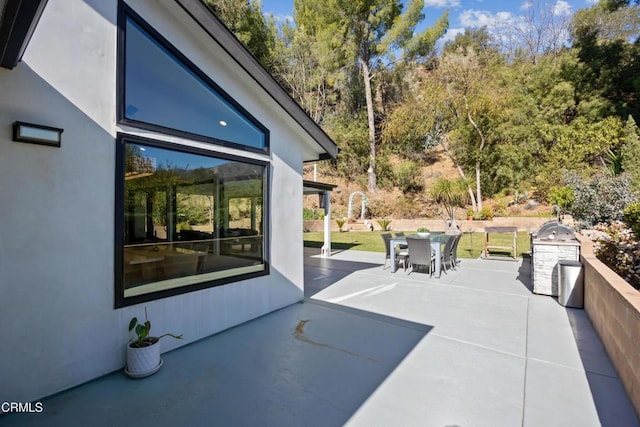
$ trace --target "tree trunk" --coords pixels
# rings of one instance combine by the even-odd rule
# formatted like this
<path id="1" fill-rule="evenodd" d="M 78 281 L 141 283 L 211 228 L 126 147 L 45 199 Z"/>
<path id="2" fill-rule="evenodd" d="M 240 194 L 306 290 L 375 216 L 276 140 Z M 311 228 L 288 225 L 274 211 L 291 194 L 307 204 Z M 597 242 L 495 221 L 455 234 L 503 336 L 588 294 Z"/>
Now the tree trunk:
<path id="1" fill-rule="evenodd" d="M 480 176 L 481 163 L 480 160 L 480 155 L 485 145 L 485 139 L 484 135 L 481 130 L 473 119 L 471 115 L 468 103 L 466 96 L 464 96 L 465 106 L 467 114 L 467 118 L 474 128 L 478 134 L 480 138 L 481 142 L 477 153 L 476 166 L 475 164 L 476 184 L 477 206 L 478 211 L 482 211 L 482 198 Z"/>
<path id="2" fill-rule="evenodd" d="M 445 151 L 445 152 L 451 160 L 456 168 L 460 176 L 466 180 L 466 177 L 462 169 L 449 150 L 445 142 L 446 137 L 441 140 L 441 145 Z M 468 191 L 474 212 L 478 212 L 476 202 L 475 196 L 471 187 L 468 187 Z"/>
<path id="3" fill-rule="evenodd" d="M 370 150 L 368 176 L 368 191 L 371 193 L 377 193 L 377 178 L 375 166 L 376 154 L 376 142 L 375 121 L 371 81 L 372 77 L 369 65 L 366 61 L 361 60 L 361 64 L 365 89 L 369 135 L 369 144 Z"/>

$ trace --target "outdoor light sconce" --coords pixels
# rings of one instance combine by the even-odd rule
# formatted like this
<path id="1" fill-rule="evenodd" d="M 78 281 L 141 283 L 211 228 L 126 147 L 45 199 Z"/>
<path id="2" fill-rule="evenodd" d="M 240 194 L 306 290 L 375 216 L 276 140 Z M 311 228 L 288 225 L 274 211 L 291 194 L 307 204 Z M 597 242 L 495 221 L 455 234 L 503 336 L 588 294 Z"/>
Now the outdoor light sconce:
<path id="1" fill-rule="evenodd" d="M 14 122 L 13 127 L 13 141 L 37 144 L 57 147 L 61 147 L 61 136 L 63 132 L 63 129 L 40 125 L 21 122 Z"/>

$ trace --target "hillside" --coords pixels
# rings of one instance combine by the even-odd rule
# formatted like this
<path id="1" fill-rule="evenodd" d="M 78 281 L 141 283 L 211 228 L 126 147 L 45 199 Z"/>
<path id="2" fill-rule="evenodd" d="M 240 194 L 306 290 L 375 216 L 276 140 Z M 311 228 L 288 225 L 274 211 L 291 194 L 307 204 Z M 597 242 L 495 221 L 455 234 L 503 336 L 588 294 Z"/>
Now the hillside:
<path id="1" fill-rule="evenodd" d="M 366 194 L 368 200 L 366 217 L 371 218 L 379 218 L 383 217 L 408 219 L 423 218 L 443 218 L 442 209 L 429 198 L 428 193 L 429 189 L 438 178 L 457 179 L 459 175 L 451 160 L 444 154 L 443 150 L 434 150 L 428 160 L 427 165 L 420 168 L 420 181 L 423 185 L 423 190 L 415 192 L 402 192 L 398 187 L 388 188 L 382 188 L 375 194 L 368 194 L 366 190 L 365 177 L 350 179 L 342 178 L 326 172 L 330 169 L 320 163 L 316 170 L 317 181 L 337 185 L 331 196 L 333 218 L 347 216 L 349 196 L 355 192 L 362 192 Z M 491 208 L 499 216 L 536 216 L 549 215 L 552 207 L 534 200 L 521 200 L 518 204 L 514 203 L 515 194 L 511 193 L 500 197 L 496 197 L 483 200 L 483 205 Z M 317 196 L 305 196 L 303 207 L 309 209 L 318 209 L 319 203 Z M 353 200 L 353 216 L 358 219 L 361 209 L 361 197 L 355 196 Z M 313 164 L 305 165 L 304 174 L 304 179 L 314 181 L 314 171 Z M 458 209 L 458 218 L 463 218 L 466 214 L 465 209 Z M 400 161 L 396 158 L 392 158 L 391 163 Z"/>

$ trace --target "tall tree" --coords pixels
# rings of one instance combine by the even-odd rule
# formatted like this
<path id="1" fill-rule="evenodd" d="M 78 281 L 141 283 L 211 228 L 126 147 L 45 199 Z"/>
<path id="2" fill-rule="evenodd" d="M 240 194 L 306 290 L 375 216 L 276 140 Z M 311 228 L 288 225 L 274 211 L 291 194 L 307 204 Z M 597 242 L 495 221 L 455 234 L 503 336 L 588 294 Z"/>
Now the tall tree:
<path id="1" fill-rule="evenodd" d="M 491 26 L 490 30 L 495 36 L 495 40 L 503 54 L 510 60 L 525 57 L 535 63 L 540 56 L 547 55 L 555 55 L 560 53 L 568 44 L 570 34 L 569 27 L 571 16 L 571 9 L 565 1 L 535 0 L 522 1 L 521 14 L 517 16 L 506 14 L 499 16 Z"/>
<path id="2" fill-rule="evenodd" d="M 407 11 L 402 12 L 403 2 L 395 0 L 339 0 L 328 2 L 319 2 L 315 0 L 295 0 L 296 23 L 302 30 L 312 32 L 316 35 L 317 41 L 340 53 L 340 67 L 347 67 L 355 63 L 359 67 L 364 87 L 369 135 L 369 162 L 367 188 L 371 192 L 377 192 L 376 156 L 377 134 L 374 100 L 374 87 L 372 83 L 382 71 L 392 67 L 399 62 L 427 56 L 432 50 L 436 42 L 445 32 L 448 26 L 448 11 L 431 27 L 420 33 L 415 33 L 416 26 L 425 17 L 422 13 L 423 0 L 410 0 L 407 4 Z"/>
<path id="3" fill-rule="evenodd" d="M 614 114 L 624 121 L 630 113 L 636 121 L 640 119 L 640 85 L 638 78 L 640 69 L 640 5 L 631 5 L 628 1 L 603 0 L 592 7 L 578 11 L 573 18 L 572 35 L 579 62 L 578 66 L 571 72 L 571 78 L 576 88 L 576 98 L 590 102 L 595 99 L 599 100 L 597 114 L 604 115 Z"/>
<path id="4" fill-rule="evenodd" d="M 630 176 L 633 189 L 640 193 L 640 130 L 636 124 L 632 116 L 629 116 L 625 128 L 624 144 L 622 150 L 622 156 L 623 170 Z"/>
<path id="5" fill-rule="evenodd" d="M 335 83 L 338 78 L 335 73 L 331 73 L 328 67 L 322 66 L 323 54 L 313 37 L 298 28 L 290 22 L 286 22 L 280 25 L 279 35 L 272 53 L 274 75 L 293 97 L 317 123 L 321 123 L 330 108 L 335 107 Z"/>
<path id="6" fill-rule="evenodd" d="M 493 117 L 506 106 L 502 103 L 505 99 L 504 88 L 499 85 L 497 79 L 492 78 L 491 63 L 495 58 L 492 51 L 487 50 L 478 52 L 472 47 L 465 49 L 461 47 L 456 52 L 444 55 L 439 70 L 439 76 L 446 88 L 448 101 L 456 122 L 456 128 L 448 136 L 455 140 L 456 144 L 464 153 L 463 162 L 472 166 L 475 173 L 475 189 L 476 209 L 481 211 L 483 206 L 482 185 L 482 165 L 486 147 L 490 143 L 491 135 L 488 130 L 492 128 Z"/>
<path id="7" fill-rule="evenodd" d="M 204 2 L 262 64 L 266 68 L 271 71 L 271 51 L 275 42 L 275 36 L 274 27 L 270 25 L 262 13 L 260 0 L 204 0 Z"/>

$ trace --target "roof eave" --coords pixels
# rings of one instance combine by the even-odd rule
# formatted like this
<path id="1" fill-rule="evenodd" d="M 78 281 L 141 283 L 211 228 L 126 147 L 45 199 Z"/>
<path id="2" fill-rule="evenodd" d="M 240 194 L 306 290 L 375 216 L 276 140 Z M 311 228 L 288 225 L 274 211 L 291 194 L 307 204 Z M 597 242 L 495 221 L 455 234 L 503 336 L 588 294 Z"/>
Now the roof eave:
<path id="1" fill-rule="evenodd" d="M 7 0 L 4 6 L 4 10 L 0 11 L 0 67 L 12 69 L 19 63 L 46 5 L 47 0 L 18 1 Z"/>
<path id="2" fill-rule="evenodd" d="M 309 135 L 322 149 L 326 154 L 320 153 L 317 159 L 336 159 L 339 150 L 335 143 L 286 91 L 233 34 L 213 13 L 201 0 L 175 0 L 192 19 L 222 47 L 236 63 L 250 75 L 258 85 L 264 89 Z"/>

